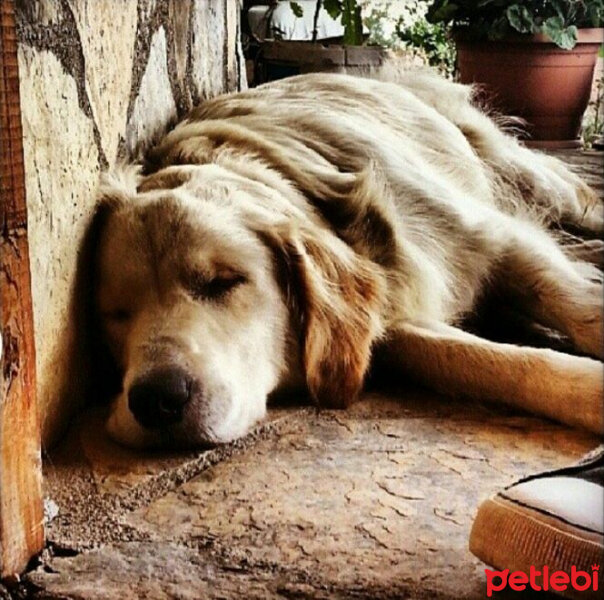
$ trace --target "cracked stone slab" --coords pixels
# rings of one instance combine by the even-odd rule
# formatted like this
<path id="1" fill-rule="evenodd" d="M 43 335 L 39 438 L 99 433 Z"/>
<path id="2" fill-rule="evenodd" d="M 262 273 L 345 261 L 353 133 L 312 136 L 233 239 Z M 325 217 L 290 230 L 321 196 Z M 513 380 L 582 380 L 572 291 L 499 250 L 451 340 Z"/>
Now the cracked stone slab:
<path id="1" fill-rule="evenodd" d="M 226 554 L 253 564 L 277 564 L 299 575 L 311 575 L 323 585 L 341 589 L 360 589 L 404 595 L 421 589 L 445 597 L 482 597 L 485 567 L 468 552 L 467 541 L 472 520 L 480 500 L 521 476 L 537 470 L 554 468 L 578 457 L 597 443 L 593 437 L 530 418 L 465 412 L 455 418 L 421 415 L 412 419 L 381 415 L 379 400 L 373 399 L 346 414 L 325 413 L 300 422 L 298 427 L 278 438 L 265 440 L 245 453 L 218 464 L 170 494 L 124 517 L 124 522 L 154 538 L 220 547 Z"/>
<path id="2" fill-rule="evenodd" d="M 124 448 L 111 441 L 104 432 L 105 411 L 101 409 L 88 410 L 76 421 L 62 444 L 46 458 L 44 465 L 44 491 L 47 503 L 52 503 L 55 508 L 53 518 L 46 527 L 47 540 L 52 544 L 71 549 L 89 548 L 110 542 L 136 540 L 146 537 L 119 523 L 117 517 L 125 512 L 145 505 L 167 493 L 214 464 L 248 448 L 267 436 L 276 436 L 287 424 L 290 413 L 302 414 L 306 412 L 305 408 L 273 410 L 245 437 L 233 443 L 204 451 L 174 452 L 142 452 Z"/>
<path id="3" fill-rule="evenodd" d="M 260 570 L 247 565 L 231 565 L 209 553 L 169 543 L 159 546 L 153 542 L 141 543 L 136 542 L 101 548 L 72 558 L 56 558 L 46 571 L 40 570 L 29 576 L 28 598 L 50 600 L 63 600 L 67 598 L 75 600 L 162 600 L 167 598 L 182 600 L 223 600 L 233 598 L 243 598 L 251 600 L 282 600 L 286 599 L 341 600 L 348 599 L 377 600 L 359 590 L 350 592 L 334 589 L 318 589 L 307 581 L 295 581 L 286 573 L 273 569 Z"/>
<path id="4" fill-rule="evenodd" d="M 234 577 L 232 570 L 223 567 L 196 550 L 169 543 L 159 545 L 147 542 L 143 543 L 122 544 L 97 550 L 71 558 L 57 558 L 53 563 L 51 572 L 39 572 L 32 575 L 30 579 L 33 584 L 51 591 L 54 597 L 65 597 L 90 600 L 105 600 L 118 598 L 125 600 L 177 598 L 182 599 L 240 597 L 272 599 L 282 597 L 277 593 L 271 593 L 271 587 L 278 588 L 280 583 L 267 573 L 248 573 L 244 576 Z"/>
<path id="5" fill-rule="evenodd" d="M 416 390 L 399 390 L 396 395 L 371 394 L 345 412 L 286 409 L 275 414 L 277 426 L 269 427 L 237 453 L 222 448 L 212 461 L 188 455 L 139 457 L 114 447 L 98 433 L 98 415 L 78 427 L 80 451 L 68 450 L 72 466 L 55 458 L 48 480 L 63 496 L 53 496 L 61 511 L 50 525 L 49 540 L 82 549 L 78 556 L 49 558 L 28 579 L 52 598 L 195 598 L 293 597 L 424 598 L 484 598 L 484 566 L 469 553 L 466 540 L 479 501 L 517 478 L 538 470 L 554 468 L 571 462 L 599 443 L 596 437 L 532 417 L 461 400 L 454 401 Z M 78 472 L 72 467 L 76 457 L 84 466 L 89 488 L 79 498 L 65 478 Z M 197 468 L 181 479 L 177 474 L 181 466 L 197 459 Z M 172 485 L 153 488 L 166 471 Z M 102 517 L 106 519 L 101 528 L 93 527 Z"/>

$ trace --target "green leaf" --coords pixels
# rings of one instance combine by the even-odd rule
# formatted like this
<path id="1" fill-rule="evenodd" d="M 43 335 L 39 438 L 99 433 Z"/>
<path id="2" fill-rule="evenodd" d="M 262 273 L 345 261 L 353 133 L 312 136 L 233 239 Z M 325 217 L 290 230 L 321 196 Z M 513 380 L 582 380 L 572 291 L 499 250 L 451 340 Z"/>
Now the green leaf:
<path id="1" fill-rule="evenodd" d="M 578 25 L 587 25 L 593 27 L 601 27 L 603 23 L 604 19 L 604 2 L 599 1 L 595 1 L 589 3 L 587 7 L 584 22 Z"/>
<path id="2" fill-rule="evenodd" d="M 525 34 L 534 32 L 535 24 L 532 16 L 525 6 L 514 4 L 516 5 L 509 6 L 506 12 L 507 19 L 509 23 L 517 32 Z"/>
<path id="3" fill-rule="evenodd" d="M 429 22 L 434 23 L 442 22 L 447 23 L 452 20 L 459 8 L 457 4 L 448 2 L 448 0 L 441 0 L 440 2 L 436 2 L 429 7 L 426 17 Z"/>
<path id="4" fill-rule="evenodd" d="M 442 9 L 442 7 L 448 4 L 448 0 L 434 0 L 428 7 L 426 15 L 428 22 L 434 22 L 434 16 L 438 11 Z"/>
<path id="5" fill-rule="evenodd" d="M 542 24 L 542 32 L 550 38 L 555 44 L 561 48 L 569 50 L 573 48 L 577 43 L 578 31 L 576 26 L 565 27 L 564 20 L 560 17 L 550 17 Z"/>
<path id="6" fill-rule="evenodd" d="M 342 4 L 342 0 L 323 0 L 323 7 L 332 19 L 336 19 L 342 12 L 343 7 Z"/>
<path id="7" fill-rule="evenodd" d="M 601 26 L 604 19 L 604 0 L 430 0 L 423 3 L 428 5 L 427 21 L 433 24 L 443 24 L 452 27 L 453 31 L 463 32 L 469 39 L 500 39 L 502 35 L 513 33 L 527 34 L 543 32 L 563 48 L 572 48 L 576 42 L 576 28 Z M 506 21 L 505 26 L 502 19 Z"/>
<path id="8" fill-rule="evenodd" d="M 568 8 L 568 1 L 562 0 L 549 0 L 552 7 L 560 18 L 565 19 L 565 8 Z"/>
<path id="9" fill-rule="evenodd" d="M 487 35 L 487 39 L 494 41 L 500 40 L 504 38 L 509 33 L 510 29 L 508 19 L 506 16 L 502 16 L 492 22 L 488 30 Z"/>
<path id="10" fill-rule="evenodd" d="M 303 17 L 303 10 L 299 3 L 291 0 L 290 5 L 291 10 L 295 17 L 299 18 Z"/>

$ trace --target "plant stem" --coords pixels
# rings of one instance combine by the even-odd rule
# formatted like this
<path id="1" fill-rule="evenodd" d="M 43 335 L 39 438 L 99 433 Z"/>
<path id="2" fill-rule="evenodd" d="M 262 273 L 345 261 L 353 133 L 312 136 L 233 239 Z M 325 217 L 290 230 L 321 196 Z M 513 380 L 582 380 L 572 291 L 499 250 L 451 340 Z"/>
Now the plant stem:
<path id="1" fill-rule="evenodd" d="M 312 41 L 314 44 L 317 40 L 318 34 L 318 21 L 320 13 L 322 6 L 322 0 L 317 0 L 315 10 L 313 21 L 313 28 Z"/>
<path id="2" fill-rule="evenodd" d="M 363 40 L 362 33 L 361 7 L 357 5 L 357 0 L 344 0 L 342 6 L 342 22 L 344 26 L 344 44 L 353 45 L 362 45 Z"/>

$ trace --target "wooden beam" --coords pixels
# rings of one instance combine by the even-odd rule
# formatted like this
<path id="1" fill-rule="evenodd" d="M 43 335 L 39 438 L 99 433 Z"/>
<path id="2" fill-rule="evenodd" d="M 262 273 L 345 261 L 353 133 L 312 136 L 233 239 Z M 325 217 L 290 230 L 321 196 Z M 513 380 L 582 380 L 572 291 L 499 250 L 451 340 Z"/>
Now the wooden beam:
<path id="1" fill-rule="evenodd" d="M 0 577 L 14 576 L 24 569 L 32 555 L 40 551 L 44 543 L 41 481 L 41 462 L 40 429 L 36 396 L 32 301 L 31 292 L 24 171 L 14 0 L 0 0 L 0 333 L 1 337 L 0 386 Z"/>

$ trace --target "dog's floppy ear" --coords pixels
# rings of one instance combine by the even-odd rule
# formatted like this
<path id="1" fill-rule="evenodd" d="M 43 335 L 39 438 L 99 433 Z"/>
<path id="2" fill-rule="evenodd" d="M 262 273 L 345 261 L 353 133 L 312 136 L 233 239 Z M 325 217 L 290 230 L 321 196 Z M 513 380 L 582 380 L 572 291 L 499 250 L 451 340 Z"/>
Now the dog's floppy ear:
<path id="1" fill-rule="evenodd" d="M 73 300 L 73 318 L 78 336 L 74 346 L 74 352 L 80 362 L 77 370 L 82 381 L 82 395 L 93 402 L 105 401 L 118 392 L 121 385 L 121 378 L 113 360 L 104 346 L 100 330 L 96 308 L 96 294 L 97 288 L 96 273 L 98 249 L 102 235 L 111 216 L 127 202 L 128 197 L 135 194 L 139 171 L 135 168 L 128 168 L 112 173 L 102 175 L 97 195 L 97 203 L 86 228 L 78 253 Z"/>
<path id="2" fill-rule="evenodd" d="M 277 256 L 278 272 L 289 303 L 300 324 L 301 345 L 307 384 L 310 394 L 321 406 L 343 408 L 350 404 L 359 393 L 368 367 L 373 343 L 382 333 L 382 312 L 385 294 L 385 277 L 379 266 L 355 253 L 351 248 L 330 232 L 313 232 L 309 230 L 288 230 L 284 231 L 273 230 L 263 236 Z"/>

